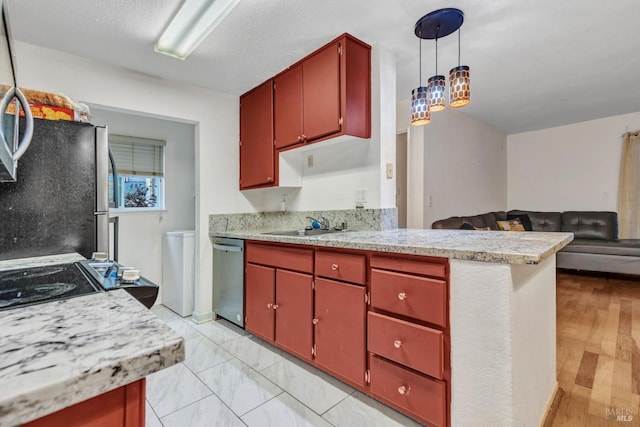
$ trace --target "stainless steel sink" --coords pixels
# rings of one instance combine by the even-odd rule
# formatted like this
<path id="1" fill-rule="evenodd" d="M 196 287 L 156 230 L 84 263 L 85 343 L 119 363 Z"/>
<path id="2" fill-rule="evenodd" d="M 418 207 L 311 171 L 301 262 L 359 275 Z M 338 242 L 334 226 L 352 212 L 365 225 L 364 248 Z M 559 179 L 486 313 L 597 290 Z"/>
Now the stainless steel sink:
<path id="1" fill-rule="evenodd" d="M 309 230 L 282 230 L 270 232 L 260 233 L 266 235 L 291 236 L 302 236 L 300 237 L 309 236 L 314 236 L 326 234 L 342 232 L 347 231 L 344 230 L 320 229 L 313 229 Z"/>

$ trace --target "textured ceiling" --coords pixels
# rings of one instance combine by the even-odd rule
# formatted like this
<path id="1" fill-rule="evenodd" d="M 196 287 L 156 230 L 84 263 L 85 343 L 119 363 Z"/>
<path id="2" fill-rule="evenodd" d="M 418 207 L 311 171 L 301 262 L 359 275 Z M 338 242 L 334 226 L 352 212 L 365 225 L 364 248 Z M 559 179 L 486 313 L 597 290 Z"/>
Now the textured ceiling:
<path id="1" fill-rule="evenodd" d="M 381 44 L 395 52 L 397 60 L 397 96 L 399 101 L 408 99 L 412 88 L 418 85 L 418 40 L 413 33 L 414 23 L 424 14 L 442 7 L 457 7 L 465 12 L 465 22 L 462 28 L 462 64 L 471 66 L 472 103 L 461 111 L 510 134 L 626 113 L 640 111 L 640 25 L 640 0 L 617 0 L 605 3 L 593 0 L 541 0 L 535 1 L 481 0 L 393 0 L 243 0 L 185 62 L 155 53 L 152 45 L 180 5 L 181 0 L 9 0 L 13 36 L 18 40 L 91 58 L 167 79 L 240 95 L 343 32 L 348 32 L 370 44 Z M 444 74 L 457 63 L 457 37 L 452 35 L 439 41 L 439 73 Z M 423 41 L 423 85 L 434 72 L 434 42 Z"/>

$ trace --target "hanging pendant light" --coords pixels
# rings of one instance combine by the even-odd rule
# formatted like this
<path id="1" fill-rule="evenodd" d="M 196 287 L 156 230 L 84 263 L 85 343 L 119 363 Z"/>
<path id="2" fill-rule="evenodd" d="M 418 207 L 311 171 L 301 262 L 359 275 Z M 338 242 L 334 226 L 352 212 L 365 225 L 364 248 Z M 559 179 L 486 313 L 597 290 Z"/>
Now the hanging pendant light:
<path id="1" fill-rule="evenodd" d="M 449 105 L 453 108 L 459 108 L 468 105 L 470 102 L 470 70 L 468 66 L 460 66 L 460 29 L 458 29 L 458 66 L 451 69 L 449 74 L 450 90 L 450 98 Z"/>
<path id="2" fill-rule="evenodd" d="M 445 109 L 445 97 L 446 83 L 445 76 L 442 75 L 438 75 L 437 69 L 438 65 L 438 39 L 437 34 L 439 31 L 439 25 L 436 31 L 435 45 L 436 43 L 436 58 L 435 63 L 436 67 L 436 71 L 435 75 L 429 78 L 427 87 L 429 108 L 431 112 L 441 111 Z"/>
<path id="3" fill-rule="evenodd" d="M 454 8 L 444 8 L 429 13 L 421 18 L 416 22 L 414 32 L 419 39 L 436 39 L 436 75 L 429 78 L 427 88 L 420 87 L 412 91 L 412 124 L 424 124 L 430 121 L 429 112 L 445 110 L 446 84 L 445 77 L 437 73 L 438 48 L 437 43 L 439 38 L 445 37 L 460 29 L 465 17 L 461 10 Z M 469 103 L 470 91 L 469 66 L 460 66 L 460 37 L 458 43 L 458 67 L 453 68 L 450 72 L 450 106 L 456 108 L 461 107 Z M 423 123 L 414 123 L 420 120 L 418 113 L 420 109 L 420 101 L 426 98 L 427 103 L 426 110 L 427 121 Z"/>
<path id="4" fill-rule="evenodd" d="M 411 105 L 411 125 L 416 126 L 425 125 L 430 122 L 430 115 L 427 97 L 427 88 L 422 86 L 421 81 L 422 76 L 421 69 L 422 62 L 421 57 L 421 39 L 420 37 L 419 48 L 420 49 L 419 56 L 419 87 L 412 90 Z"/>

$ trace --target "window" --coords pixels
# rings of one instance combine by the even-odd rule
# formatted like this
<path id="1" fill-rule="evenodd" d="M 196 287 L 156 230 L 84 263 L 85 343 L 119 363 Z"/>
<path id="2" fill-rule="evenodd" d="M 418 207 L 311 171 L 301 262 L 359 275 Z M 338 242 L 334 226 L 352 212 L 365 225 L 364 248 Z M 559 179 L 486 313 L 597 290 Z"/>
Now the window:
<path id="1" fill-rule="evenodd" d="M 109 135 L 109 145 L 116 168 L 116 186 L 114 191 L 113 176 L 110 169 L 109 183 L 110 187 L 110 207 L 114 208 L 135 209 L 147 208 L 164 209 L 164 155 L 165 141 L 118 135 Z"/>

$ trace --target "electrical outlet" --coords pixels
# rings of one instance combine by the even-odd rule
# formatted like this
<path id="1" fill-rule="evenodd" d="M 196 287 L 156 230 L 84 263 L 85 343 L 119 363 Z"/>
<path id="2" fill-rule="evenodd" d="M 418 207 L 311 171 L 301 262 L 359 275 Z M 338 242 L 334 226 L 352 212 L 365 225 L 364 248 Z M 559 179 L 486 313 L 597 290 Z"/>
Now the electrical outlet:
<path id="1" fill-rule="evenodd" d="M 355 192 L 355 201 L 357 204 L 360 203 L 366 203 L 366 189 L 356 189 Z"/>
<path id="2" fill-rule="evenodd" d="M 386 178 L 388 179 L 392 179 L 393 177 L 393 164 L 391 163 L 386 163 Z"/>
<path id="3" fill-rule="evenodd" d="M 312 168 L 314 165 L 314 160 L 313 155 L 308 155 L 307 158 L 307 166 L 308 168 Z"/>
<path id="4" fill-rule="evenodd" d="M 427 207 L 432 207 L 433 205 L 432 196 L 430 193 L 427 197 Z"/>

